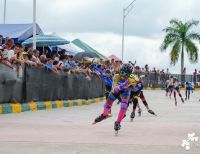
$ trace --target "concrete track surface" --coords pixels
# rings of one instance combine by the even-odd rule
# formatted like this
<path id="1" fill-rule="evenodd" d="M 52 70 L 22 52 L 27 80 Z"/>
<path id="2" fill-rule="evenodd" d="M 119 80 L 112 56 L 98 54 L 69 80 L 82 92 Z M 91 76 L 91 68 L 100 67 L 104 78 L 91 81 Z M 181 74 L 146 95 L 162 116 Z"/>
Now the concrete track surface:
<path id="1" fill-rule="evenodd" d="M 118 136 L 114 135 L 113 125 L 120 107 L 115 103 L 112 110 L 114 116 L 96 125 L 92 125 L 93 119 L 103 111 L 103 103 L 104 102 L 87 106 L 66 108 L 33 112 L 26 112 L 18 114 L 14 114 L 0 115 L 0 154 L 200 154 L 200 141 L 191 145 L 191 149 L 186 151 L 181 145 L 183 139 L 187 139 L 188 133 L 196 133 L 200 140 L 200 104 L 199 100 L 200 96 L 200 91 L 195 91 L 191 96 L 191 100 L 185 102 L 183 105 L 178 97 L 178 105 L 176 108 L 173 100 L 166 97 L 164 91 L 143 91 L 150 106 L 158 115 L 157 117 L 149 114 L 141 103 L 143 110 L 141 118 L 136 113 L 136 117 L 132 123 L 129 118 L 132 105 L 130 106 L 126 117 L 122 123 L 122 127 Z M 184 95 L 183 90 L 182 93 Z"/>

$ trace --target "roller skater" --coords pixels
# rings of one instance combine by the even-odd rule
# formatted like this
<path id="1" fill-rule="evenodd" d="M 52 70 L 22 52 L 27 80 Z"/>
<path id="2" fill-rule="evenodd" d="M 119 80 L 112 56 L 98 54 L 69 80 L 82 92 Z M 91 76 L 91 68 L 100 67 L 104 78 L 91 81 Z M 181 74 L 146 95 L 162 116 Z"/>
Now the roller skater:
<path id="1" fill-rule="evenodd" d="M 191 83 L 187 82 L 186 81 L 185 89 L 186 87 L 185 96 L 186 94 L 185 101 L 188 100 L 189 100 L 190 96 L 190 90 L 191 92 L 193 88 Z"/>
<path id="2" fill-rule="evenodd" d="M 168 82 L 167 88 L 166 89 L 168 90 L 167 97 L 169 92 L 169 96 L 171 100 L 171 96 L 174 88 L 173 82 L 173 78 L 175 77 L 171 76 L 170 77 L 170 78 Z"/>
<path id="3" fill-rule="evenodd" d="M 177 106 L 176 92 L 177 94 L 178 92 L 178 94 L 181 99 L 182 103 L 184 103 L 184 98 L 183 100 L 182 96 L 180 92 L 180 89 L 178 79 L 174 77 L 173 82 L 173 90 L 175 102 L 175 106 Z"/>
<path id="4" fill-rule="evenodd" d="M 97 117 L 94 121 L 93 124 L 95 124 L 107 118 L 110 110 L 114 101 L 121 95 L 121 101 L 120 105 L 121 105 L 117 120 L 116 121 L 114 126 L 114 130 L 115 130 L 117 134 L 121 127 L 120 128 L 120 124 L 125 115 L 128 108 L 129 102 L 128 103 L 131 88 L 135 86 L 139 80 L 136 78 L 134 79 L 129 77 L 132 72 L 132 66 L 131 66 L 128 64 L 124 64 L 121 69 L 120 74 L 116 74 L 114 81 L 113 89 L 109 94 L 108 98 L 104 106 L 104 110 L 101 116 Z"/>
<path id="5" fill-rule="evenodd" d="M 139 81 L 136 86 L 132 89 L 130 97 L 131 99 L 129 100 L 133 102 L 133 109 L 130 117 L 132 122 L 135 117 L 135 111 L 138 106 L 139 108 L 138 113 L 140 117 L 141 115 L 142 109 L 141 109 L 139 104 L 138 102 L 138 98 L 140 98 L 145 106 L 148 112 L 153 115 L 157 115 L 149 108 L 149 106 L 144 96 L 143 91 L 142 92 L 143 86 L 141 81 L 140 79 L 140 83 Z"/>

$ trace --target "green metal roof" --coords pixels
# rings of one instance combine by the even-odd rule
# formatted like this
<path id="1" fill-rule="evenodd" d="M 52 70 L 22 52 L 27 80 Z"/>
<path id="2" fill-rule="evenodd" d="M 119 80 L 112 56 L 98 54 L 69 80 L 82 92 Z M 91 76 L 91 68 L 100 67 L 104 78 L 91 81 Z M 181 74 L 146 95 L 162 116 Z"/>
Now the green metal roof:
<path id="1" fill-rule="evenodd" d="M 110 60 L 108 58 L 97 51 L 88 45 L 84 42 L 78 39 L 76 39 L 71 42 L 80 48 L 87 52 L 93 52 L 97 54 L 98 56 L 98 58 L 105 60 Z"/>

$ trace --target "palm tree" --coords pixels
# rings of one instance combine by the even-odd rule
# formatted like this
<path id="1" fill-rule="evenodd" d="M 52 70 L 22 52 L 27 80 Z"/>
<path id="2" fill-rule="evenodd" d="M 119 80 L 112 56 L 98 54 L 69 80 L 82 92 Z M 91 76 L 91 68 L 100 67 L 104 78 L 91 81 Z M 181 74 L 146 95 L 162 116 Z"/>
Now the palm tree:
<path id="1" fill-rule="evenodd" d="M 197 26 L 199 23 L 199 21 L 194 20 L 188 21 L 185 23 L 184 23 L 181 21 L 176 19 L 172 19 L 170 22 L 170 26 L 162 30 L 166 32 L 166 35 L 163 42 L 161 46 L 161 52 L 166 51 L 166 50 L 169 46 L 173 46 L 172 47 L 170 54 L 171 64 L 174 65 L 178 62 L 179 55 L 181 54 L 181 74 L 183 73 L 184 63 L 184 51 L 185 49 L 189 58 L 190 63 L 197 63 L 198 61 L 198 48 L 194 42 L 192 41 L 200 41 L 200 34 L 195 32 L 191 31 L 191 29 L 193 26 Z"/>

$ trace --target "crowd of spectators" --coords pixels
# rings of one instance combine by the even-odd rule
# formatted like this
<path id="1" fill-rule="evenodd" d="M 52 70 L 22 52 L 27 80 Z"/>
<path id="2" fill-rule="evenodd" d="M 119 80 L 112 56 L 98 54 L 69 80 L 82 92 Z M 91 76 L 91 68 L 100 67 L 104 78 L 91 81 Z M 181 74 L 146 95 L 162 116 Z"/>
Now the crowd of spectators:
<path id="1" fill-rule="evenodd" d="M 86 77 L 86 78 L 90 79 L 92 74 L 97 74 L 100 78 L 100 76 L 96 70 L 92 68 L 92 64 L 96 63 L 98 67 L 104 71 L 108 69 L 112 71 L 113 73 L 118 71 L 122 62 L 120 61 L 114 62 L 116 61 L 105 61 L 101 60 L 101 59 L 97 61 L 93 59 L 94 60 L 76 60 L 78 61 L 73 60 L 73 56 L 68 53 L 68 52 L 64 50 L 51 52 L 47 50 L 43 51 L 36 50 L 32 50 L 32 48 L 25 48 L 20 44 L 18 43 L 14 44 L 14 40 L 9 38 L 7 38 L 3 43 L 3 36 L 0 35 L 0 62 L 5 65 L 17 71 L 25 64 L 29 65 L 31 67 L 37 67 L 45 69 L 51 71 L 56 74 L 62 73 L 64 72 L 68 74 L 75 73 L 75 72 L 79 73 L 83 73 Z"/>
<path id="2" fill-rule="evenodd" d="M 74 73 L 83 73 L 86 77 L 86 78 L 90 80 L 92 74 L 96 74 L 100 78 L 100 74 L 94 69 L 91 67 L 94 63 L 103 71 L 110 70 L 114 76 L 119 71 L 122 64 L 122 61 L 116 61 L 113 59 L 109 61 L 103 61 L 102 59 L 96 60 L 82 60 L 78 61 L 73 59 L 73 56 L 68 53 L 68 52 L 64 50 L 51 52 L 47 50 L 43 51 L 36 50 L 32 50 L 32 48 L 24 48 L 21 44 L 17 43 L 15 44 L 13 39 L 9 38 L 3 38 L 0 34 L 0 62 L 5 65 L 17 71 L 25 64 L 29 65 L 31 67 L 37 67 L 51 71 L 56 74 L 63 73 L 69 74 Z M 153 81 L 153 82 L 158 80 L 163 84 L 170 75 L 169 69 L 164 70 L 164 69 L 160 70 L 155 68 L 150 69 L 147 63 L 144 67 L 136 66 L 136 60 L 133 64 L 130 60 L 129 62 L 134 68 L 136 74 L 142 74 L 146 76 L 151 76 L 151 79 L 147 79 Z M 200 76 L 196 69 L 193 75 L 193 81 L 197 81 Z M 184 73 L 186 73 L 186 68 L 184 68 Z"/>

